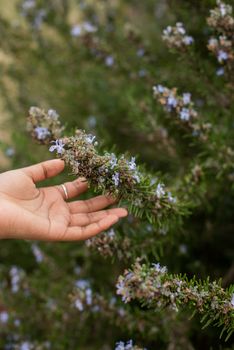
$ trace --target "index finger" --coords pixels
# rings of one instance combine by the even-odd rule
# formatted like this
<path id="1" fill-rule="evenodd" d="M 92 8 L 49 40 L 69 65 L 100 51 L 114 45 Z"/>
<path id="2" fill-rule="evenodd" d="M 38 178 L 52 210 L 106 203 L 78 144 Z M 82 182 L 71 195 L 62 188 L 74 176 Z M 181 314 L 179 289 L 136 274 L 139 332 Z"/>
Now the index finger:
<path id="1" fill-rule="evenodd" d="M 105 195 L 101 195 L 87 200 L 84 200 L 76 201 L 68 203 L 69 208 L 71 213 L 73 214 L 78 213 L 85 213 L 97 211 L 103 209 L 108 206 L 115 203 L 116 199 L 110 196 Z"/>

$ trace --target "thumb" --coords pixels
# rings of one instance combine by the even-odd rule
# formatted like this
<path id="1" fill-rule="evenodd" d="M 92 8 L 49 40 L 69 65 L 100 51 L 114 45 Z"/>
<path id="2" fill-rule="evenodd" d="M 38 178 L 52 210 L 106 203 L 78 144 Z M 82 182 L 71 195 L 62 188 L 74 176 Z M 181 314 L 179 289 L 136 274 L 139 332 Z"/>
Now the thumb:
<path id="1" fill-rule="evenodd" d="M 50 178 L 57 175 L 61 172 L 63 171 L 64 167 L 64 161 L 63 161 L 59 159 L 55 159 L 46 161 L 27 167 L 23 168 L 22 171 L 32 179 L 34 183 Z"/>

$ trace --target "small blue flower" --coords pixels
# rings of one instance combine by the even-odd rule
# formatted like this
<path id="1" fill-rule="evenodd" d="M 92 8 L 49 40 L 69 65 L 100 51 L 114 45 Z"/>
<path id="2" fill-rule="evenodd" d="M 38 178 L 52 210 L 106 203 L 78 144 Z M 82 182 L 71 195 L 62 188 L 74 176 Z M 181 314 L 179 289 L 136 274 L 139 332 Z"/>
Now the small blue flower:
<path id="1" fill-rule="evenodd" d="M 186 36 L 183 38 L 183 42 L 187 45 L 191 45 L 194 41 L 193 37 L 191 36 Z"/>
<path id="2" fill-rule="evenodd" d="M 96 138 L 97 137 L 91 134 L 88 135 L 87 134 L 85 138 L 88 143 L 91 144 L 95 141 Z"/>
<path id="3" fill-rule="evenodd" d="M 5 324 L 7 323 L 9 319 L 9 315 L 8 312 L 4 311 L 1 311 L 0 314 L 0 323 Z"/>
<path id="4" fill-rule="evenodd" d="M 79 299 L 77 299 L 74 304 L 75 304 L 75 306 L 80 312 L 84 311 L 84 307 L 82 303 Z"/>
<path id="5" fill-rule="evenodd" d="M 164 274 L 167 272 L 167 268 L 165 266 L 161 266 L 160 263 L 153 263 L 152 265 L 153 267 L 156 271 L 161 273 Z"/>
<path id="6" fill-rule="evenodd" d="M 168 98 L 167 102 L 168 106 L 174 107 L 175 108 L 177 106 L 178 102 L 176 98 L 172 95 L 171 94 Z"/>
<path id="7" fill-rule="evenodd" d="M 227 12 L 227 5 L 223 3 L 219 3 L 220 8 L 219 6 L 220 13 L 222 17 L 226 16 Z"/>
<path id="8" fill-rule="evenodd" d="M 184 93 L 183 96 L 183 102 L 185 105 L 190 104 L 191 100 L 191 94 L 189 93 Z"/>
<path id="9" fill-rule="evenodd" d="M 48 112 L 48 116 L 52 119 L 56 120 L 60 117 L 59 116 L 56 110 L 52 109 L 49 109 Z"/>
<path id="10" fill-rule="evenodd" d="M 164 184 L 160 184 L 160 182 L 157 186 L 156 190 L 156 194 L 158 198 L 160 198 L 165 195 L 165 191 L 164 189 L 165 185 Z"/>
<path id="11" fill-rule="evenodd" d="M 163 34 L 166 35 L 170 35 L 172 32 L 172 28 L 173 27 L 169 26 L 163 30 Z"/>
<path id="12" fill-rule="evenodd" d="M 186 108 L 183 108 L 180 113 L 180 118 L 181 120 L 188 121 L 190 118 L 190 110 Z"/>
<path id="13" fill-rule="evenodd" d="M 57 141 L 51 141 L 55 143 L 55 144 L 50 147 L 49 150 L 50 152 L 54 152 L 56 150 L 58 154 L 62 154 L 64 152 L 64 148 L 65 144 L 63 144 L 63 141 L 59 139 L 55 140 Z"/>
<path id="14" fill-rule="evenodd" d="M 90 284 L 88 280 L 81 279 L 76 281 L 75 282 L 75 286 L 80 289 L 84 289 L 83 290 L 87 288 L 89 288 Z"/>
<path id="15" fill-rule="evenodd" d="M 168 201 L 171 203 L 176 203 L 177 199 L 176 198 L 172 196 L 171 192 L 168 192 Z"/>
<path id="16" fill-rule="evenodd" d="M 130 161 L 129 160 L 128 164 L 130 170 L 135 170 L 136 168 L 135 157 L 132 157 Z"/>
<path id="17" fill-rule="evenodd" d="M 219 50 L 218 53 L 218 57 L 217 57 L 219 62 L 222 63 L 224 61 L 228 60 L 228 56 L 229 57 L 227 53 L 225 51 L 221 50 Z"/>
<path id="18" fill-rule="evenodd" d="M 26 341 L 22 343 L 21 344 L 19 350 L 31 350 L 32 348 L 32 344 Z"/>
<path id="19" fill-rule="evenodd" d="M 112 153 L 110 154 L 111 158 L 109 162 L 111 169 L 113 169 L 117 164 L 117 160 L 118 162 L 117 158 L 114 153 Z"/>
<path id="20" fill-rule="evenodd" d="M 105 58 L 105 62 L 106 66 L 110 67 L 113 66 L 114 62 L 114 60 L 113 56 L 108 56 Z"/>
<path id="21" fill-rule="evenodd" d="M 36 127 L 34 130 L 34 131 L 36 134 L 37 139 L 40 140 L 45 140 L 49 135 L 50 137 L 50 130 L 49 132 L 48 128 L 44 127 Z"/>
<path id="22" fill-rule="evenodd" d="M 44 259 L 44 256 L 42 252 L 36 244 L 32 244 L 31 248 L 34 256 L 37 262 L 37 263 L 41 263 Z"/>
<path id="23" fill-rule="evenodd" d="M 125 346 L 124 342 L 121 341 L 117 343 L 116 344 L 115 350 L 125 350 Z"/>
<path id="24" fill-rule="evenodd" d="M 187 34 L 186 33 L 186 31 L 185 31 L 183 23 L 179 22 L 177 22 L 176 25 L 178 32 L 179 33 L 183 35 Z"/>
<path id="25" fill-rule="evenodd" d="M 154 92 L 160 93 L 164 93 L 165 89 L 165 87 L 161 85 L 158 85 L 153 87 Z"/>
<path id="26" fill-rule="evenodd" d="M 89 287 L 86 291 L 86 301 L 87 305 L 91 305 L 92 303 L 92 291 Z"/>
<path id="27" fill-rule="evenodd" d="M 112 181 L 113 180 L 116 187 L 118 187 L 120 179 L 118 171 L 117 173 L 116 171 L 112 177 Z"/>
<path id="28" fill-rule="evenodd" d="M 76 25 L 73 26 L 70 32 L 71 34 L 71 36 L 76 37 L 80 36 L 82 33 L 82 29 L 81 25 L 76 24 Z"/>

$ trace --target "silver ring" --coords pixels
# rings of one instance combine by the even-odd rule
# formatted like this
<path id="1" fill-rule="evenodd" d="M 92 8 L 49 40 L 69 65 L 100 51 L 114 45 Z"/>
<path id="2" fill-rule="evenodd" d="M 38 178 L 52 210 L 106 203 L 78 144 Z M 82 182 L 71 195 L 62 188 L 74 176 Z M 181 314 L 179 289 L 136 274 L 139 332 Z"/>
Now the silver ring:
<path id="1" fill-rule="evenodd" d="M 61 186 L 64 192 L 66 199 L 68 199 L 68 193 L 65 185 L 63 183 Z"/>

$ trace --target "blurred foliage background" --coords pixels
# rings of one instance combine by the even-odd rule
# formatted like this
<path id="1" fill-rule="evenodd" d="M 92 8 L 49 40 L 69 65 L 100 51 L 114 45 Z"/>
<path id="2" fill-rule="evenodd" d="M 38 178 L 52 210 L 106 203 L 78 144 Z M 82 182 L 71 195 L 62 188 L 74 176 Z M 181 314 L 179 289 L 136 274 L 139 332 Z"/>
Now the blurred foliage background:
<path id="1" fill-rule="evenodd" d="M 35 145 L 26 132 L 26 117 L 30 106 L 40 106 L 46 109 L 53 108 L 60 114 L 68 133 L 72 134 L 77 127 L 95 134 L 102 146 L 119 154 L 124 153 L 137 157 L 137 162 L 144 164 L 147 171 L 161 173 L 166 183 L 174 189 L 181 188 L 181 180 L 205 158 L 214 160 L 222 146 L 233 148 L 233 81 L 230 75 L 221 77 L 216 74 L 218 66 L 217 60 L 207 51 L 207 42 L 212 32 L 206 21 L 209 11 L 217 3 L 213 0 L 188 1 L 178 0 L 50 0 L 0 1 L 0 33 L 1 37 L 0 54 L 0 138 L 1 146 L 0 167 L 1 171 L 25 166 L 48 159 L 51 155 L 45 146 Z M 115 297 L 115 283 L 118 276 L 139 255 L 152 262 L 159 260 L 175 273 L 182 272 L 202 279 L 210 275 L 212 280 L 224 277 L 224 286 L 228 287 L 233 281 L 233 215 L 234 211 L 233 178 L 220 175 L 220 180 L 215 183 L 213 174 L 190 183 L 199 198 L 199 204 L 183 222 L 166 234 L 147 223 L 139 223 L 131 216 L 116 228 L 118 239 L 126 244 L 115 251 L 113 256 L 104 257 L 83 242 L 71 243 L 49 243 L 21 241 L 2 241 L 0 248 L 0 349 L 53 349 L 106 350 L 113 349 L 117 341 L 132 339 L 139 345 L 150 350 L 157 349 L 233 349 L 233 338 L 226 342 L 219 338 L 218 330 L 212 327 L 202 330 L 198 317 L 189 320 L 189 312 L 185 309 L 177 314 L 170 311 L 151 311 L 135 303 L 124 305 L 119 297 Z M 210 149 L 188 138 L 182 131 L 171 126 L 164 110 L 153 98 L 152 89 L 153 84 L 164 84 L 171 88 L 175 86 L 181 91 L 190 91 L 200 115 L 217 129 L 211 137 L 214 148 Z M 185 23 L 187 32 L 195 38 L 194 46 L 187 55 L 168 50 L 161 37 L 163 29 L 168 25 L 174 25 L 177 21 Z M 73 291 L 84 286 L 90 289 L 94 301 L 97 295 L 101 296 L 93 308 L 88 301 L 84 311 L 74 305 Z M 57 184 L 70 179 L 66 172 L 47 183 Z M 226 171 L 218 164 L 216 172 L 222 174 Z"/>

